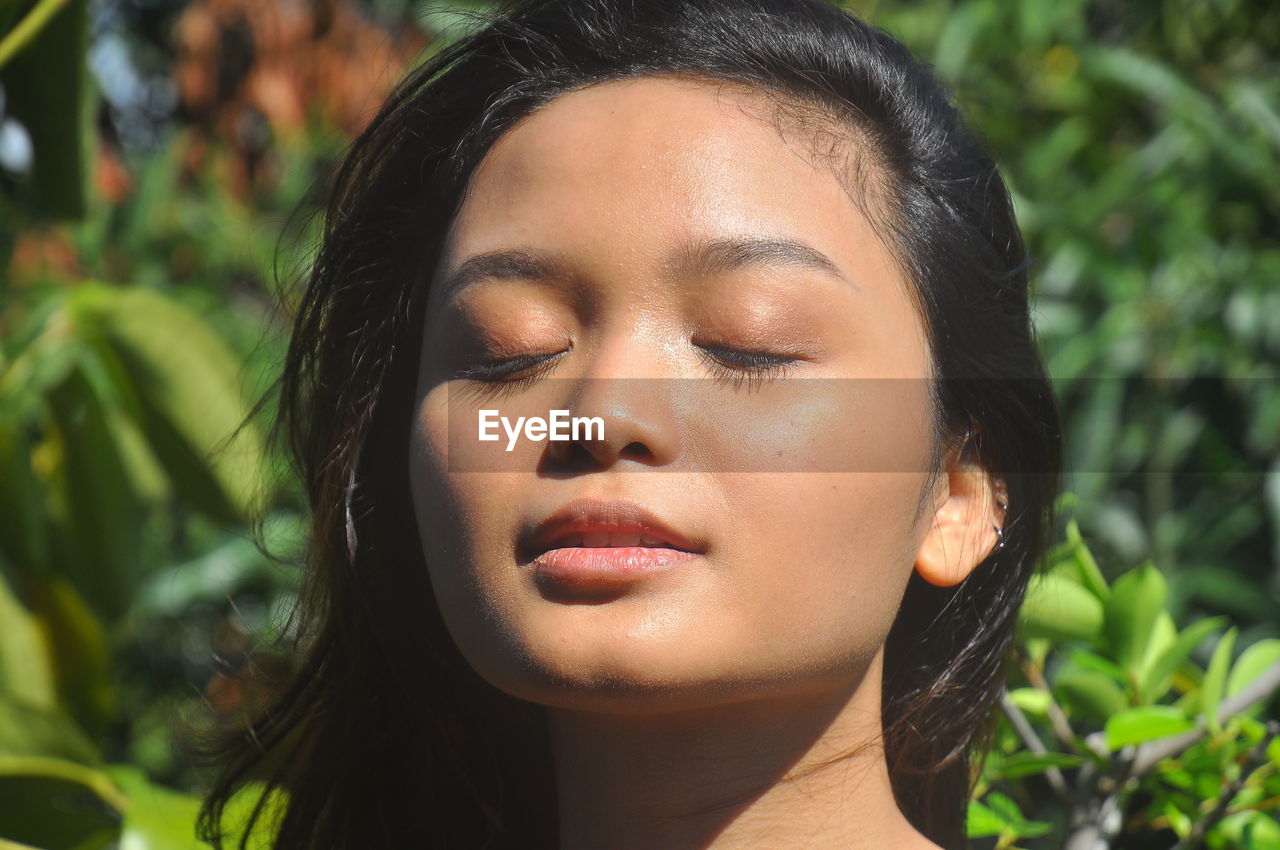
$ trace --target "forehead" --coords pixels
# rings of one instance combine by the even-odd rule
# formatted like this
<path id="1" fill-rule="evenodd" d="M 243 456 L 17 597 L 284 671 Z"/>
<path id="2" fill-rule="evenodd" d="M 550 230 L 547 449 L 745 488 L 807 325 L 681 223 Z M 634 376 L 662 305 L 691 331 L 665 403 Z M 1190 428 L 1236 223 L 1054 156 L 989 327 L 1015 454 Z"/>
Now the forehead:
<path id="1" fill-rule="evenodd" d="M 892 264 L 877 235 L 812 136 L 787 130 L 774 119 L 773 100 L 736 85 L 693 79 L 650 77 L 597 84 L 558 97 L 503 134 L 474 172 L 452 231 L 448 253 L 455 259 L 470 253 L 528 244 L 642 261 L 661 248 L 691 239 L 749 235 L 794 238 L 823 243 L 821 250 L 855 267 L 884 266 L 876 270 L 893 275 Z"/>

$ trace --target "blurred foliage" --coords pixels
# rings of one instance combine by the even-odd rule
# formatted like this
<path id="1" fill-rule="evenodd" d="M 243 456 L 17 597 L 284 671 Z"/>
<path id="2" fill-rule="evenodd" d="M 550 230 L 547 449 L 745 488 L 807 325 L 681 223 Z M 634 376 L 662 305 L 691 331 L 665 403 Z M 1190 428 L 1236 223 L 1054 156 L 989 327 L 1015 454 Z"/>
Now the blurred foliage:
<path id="1" fill-rule="evenodd" d="M 278 371 L 292 292 L 275 278 L 303 265 L 314 245 L 317 188 L 404 67 L 468 25 L 463 12 L 488 5 L 322 0 L 0 0 L 0 422 L 0 839 L 45 848 L 190 847 L 198 772 L 180 752 L 181 731 L 202 711 L 230 717 L 260 702 L 287 661 L 266 651 L 294 598 L 304 507 L 260 429 L 272 410 L 238 428 Z M 991 0 L 888 2 L 849 3 L 936 66 L 993 149 L 1011 186 L 1035 265 L 1037 329 L 1065 409 L 1072 519 L 1028 596 L 1016 668 L 970 816 L 975 847 L 1280 848 L 1274 695 L 1237 711 L 1233 699 L 1274 673 L 1280 630 L 1280 206 L 1280 11 L 1262 0 Z M 258 517 L 266 553 L 247 534 Z"/>
<path id="2" fill-rule="evenodd" d="M 1280 18 L 1280 9 L 1269 2 L 1177 0 L 1166 2 L 1004 2 L 977 0 L 965 3 L 857 4 L 933 63 L 952 84 L 967 115 L 992 147 L 1012 189 L 1035 267 L 1037 328 L 1066 413 L 1068 488 L 1080 495 L 1080 521 L 1105 557 L 1124 563 L 1151 557 L 1169 574 L 1175 612 L 1226 611 L 1274 632 L 1280 604 L 1280 380 Z"/>
<path id="3" fill-rule="evenodd" d="M 1268 637 L 1237 648 L 1239 629 L 1222 616 L 1197 619 L 1179 628 L 1168 608 L 1168 581 L 1150 561 L 1107 582 L 1073 518 L 1062 541 L 1046 558 L 1043 571 L 1033 579 L 1021 616 L 1017 663 L 1009 677 L 1000 720 L 970 807 L 969 833 L 972 838 L 991 838 L 995 847 L 1089 849 L 1097 847 L 1142 848 L 1280 848 L 1280 825 L 1274 815 L 1280 804 L 1280 699 L 1280 640 Z M 1067 495 L 1064 508 L 1070 512 L 1076 498 Z"/>

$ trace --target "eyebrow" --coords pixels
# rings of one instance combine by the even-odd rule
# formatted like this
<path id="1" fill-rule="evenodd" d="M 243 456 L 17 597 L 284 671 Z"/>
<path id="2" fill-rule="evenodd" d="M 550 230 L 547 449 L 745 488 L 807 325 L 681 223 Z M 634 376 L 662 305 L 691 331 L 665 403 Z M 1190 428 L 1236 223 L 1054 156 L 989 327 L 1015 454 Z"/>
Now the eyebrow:
<path id="1" fill-rule="evenodd" d="M 847 278 L 829 257 L 817 249 L 800 240 L 784 238 L 728 237 L 712 239 L 687 246 L 668 261 L 668 268 L 673 274 L 695 276 L 731 273 L 752 266 L 789 266 L 806 268 L 846 282 Z"/>
<path id="2" fill-rule="evenodd" d="M 785 238 L 744 237 L 720 237 L 689 244 L 674 252 L 663 265 L 665 272 L 674 278 L 684 276 L 705 276 L 731 273 L 749 267 L 797 267 L 806 268 L 847 283 L 851 283 L 831 258 L 801 240 Z M 469 257 L 443 279 L 440 290 L 446 295 L 484 279 L 535 280 L 566 282 L 578 277 L 567 264 L 543 253 L 527 249 L 510 249 L 486 252 Z"/>

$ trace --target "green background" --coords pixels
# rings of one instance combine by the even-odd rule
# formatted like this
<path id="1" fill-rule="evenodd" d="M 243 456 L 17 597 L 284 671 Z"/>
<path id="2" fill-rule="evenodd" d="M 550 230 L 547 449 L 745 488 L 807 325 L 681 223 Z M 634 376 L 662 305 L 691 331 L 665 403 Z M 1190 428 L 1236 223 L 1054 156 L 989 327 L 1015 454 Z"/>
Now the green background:
<path id="1" fill-rule="evenodd" d="M 465 30 L 469 7 L 382 0 L 299 3 L 0 1 L 0 288 L 0 838 L 48 848 L 197 847 L 190 823 L 202 777 L 187 750 L 198 730 L 233 722 L 264 699 L 289 660 L 273 649 L 296 591 L 303 504 L 265 433 L 297 278 L 315 245 L 314 209 L 325 177 L 400 68 Z M 1036 329 L 1067 418 L 1068 474 L 1060 540 L 1028 604 L 1004 715 L 976 790 L 971 825 L 976 847 L 1062 847 L 1072 814 L 1109 804 L 1124 813 L 1113 846 L 1280 848 L 1280 763 L 1274 695 L 1219 722 L 1219 710 L 1280 660 L 1280 90 L 1280 11 L 1261 0 L 925 2 L 849 3 L 936 67 L 1001 163 L 1033 258 Z M 1208 733 L 1113 793 L 1090 775 L 1114 775 L 1133 749 L 1192 727 L 1203 716 Z M 261 414 L 236 430 L 263 396 Z"/>

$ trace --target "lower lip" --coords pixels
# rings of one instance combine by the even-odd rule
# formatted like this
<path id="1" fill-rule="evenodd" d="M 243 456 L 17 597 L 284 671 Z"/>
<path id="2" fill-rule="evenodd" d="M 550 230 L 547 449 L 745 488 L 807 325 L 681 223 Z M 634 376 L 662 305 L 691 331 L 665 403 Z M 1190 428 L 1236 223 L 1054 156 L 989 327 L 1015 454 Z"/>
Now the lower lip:
<path id="1" fill-rule="evenodd" d="M 537 556 L 532 563 L 539 577 L 555 581 L 578 583 L 623 582 L 639 580 L 645 576 L 671 568 L 697 557 L 696 553 L 676 549 L 657 547 L 569 547 L 549 550 Z"/>

